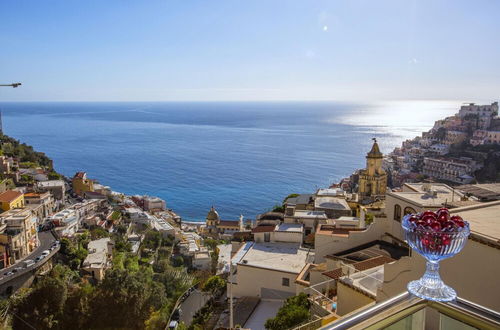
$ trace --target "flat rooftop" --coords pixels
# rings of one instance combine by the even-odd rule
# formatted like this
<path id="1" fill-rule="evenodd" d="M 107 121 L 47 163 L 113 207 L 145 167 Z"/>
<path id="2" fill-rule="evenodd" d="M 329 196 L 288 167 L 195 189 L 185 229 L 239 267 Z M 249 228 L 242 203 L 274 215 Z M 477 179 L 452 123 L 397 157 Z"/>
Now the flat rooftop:
<path id="1" fill-rule="evenodd" d="M 277 227 L 275 231 L 282 232 L 293 232 L 302 233 L 303 231 L 303 226 L 302 224 L 286 223 L 282 223 Z"/>
<path id="2" fill-rule="evenodd" d="M 53 187 L 64 186 L 65 184 L 63 180 L 50 180 L 48 181 L 41 181 L 36 184 L 40 187 Z"/>
<path id="3" fill-rule="evenodd" d="M 337 196 L 341 196 L 345 195 L 345 191 L 343 189 L 339 188 L 321 188 L 323 189 L 318 189 L 316 196 L 333 196 L 333 197 Z"/>
<path id="4" fill-rule="evenodd" d="M 317 197 L 315 200 L 315 208 L 329 209 L 338 210 L 351 210 L 346 200 L 342 198 L 333 197 L 329 196 L 325 196 L 323 197 Z"/>
<path id="5" fill-rule="evenodd" d="M 435 196 L 429 193 L 419 192 L 388 192 L 387 195 L 390 196 L 394 196 L 420 206 L 421 207 L 440 207 L 447 203 L 452 203 L 460 200 L 461 193 L 459 196 L 456 190 L 455 194 L 449 193 L 438 192 Z"/>
<path id="6" fill-rule="evenodd" d="M 309 249 L 301 249 L 299 243 L 254 243 L 241 258 L 239 265 L 243 265 L 256 267 L 299 274 L 308 261 L 308 256 L 312 256 L 314 254 L 307 251 Z"/>
<path id="7" fill-rule="evenodd" d="M 308 218 L 315 219 L 320 218 L 327 219 L 327 217 L 324 211 L 320 211 L 300 210 L 295 210 L 294 215 L 294 217 L 304 218 Z"/>
<path id="8" fill-rule="evenodd" d="M 489 184 L 476 184 L 462 185 L 457 187 L 457 189 L 465 193 L 469 193 L 476 197 L 477 197 L 483 200 L 500 200 L 500 183 L 491 183 Z"/>
<path id="9" fill-rule="evenodd" d="M 498 243 L 500 239 L 500 201 L 492 201 L 494 202 L 483 203 L 465 207 L 458 208 L 450 210 L 450 214 L 457 214 L 470 223 L 471 232 L 480 236 L 491 240 Z"/>

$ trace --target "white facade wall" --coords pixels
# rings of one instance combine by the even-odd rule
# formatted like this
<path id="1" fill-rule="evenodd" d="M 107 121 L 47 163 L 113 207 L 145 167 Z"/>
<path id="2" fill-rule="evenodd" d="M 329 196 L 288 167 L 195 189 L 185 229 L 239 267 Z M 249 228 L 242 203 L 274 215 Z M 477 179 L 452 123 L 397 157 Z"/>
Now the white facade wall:
<path id="1" fill-rule="evenodd" d="M 257 297 L 261 297 L 262 291 L 273 292 L 275 297 L 274 299 L 282 300 L 296 294 L 296 287 L 295 280 L 298 274 L 299 273 L 293 273 L 250 266 L 239 264 L 238 263 L 237 268 L 236 280 L 237 284 L 233 284 L 233 295 L 236 297 L 250 296 Z M 283 286 L 283 278 L 287 278 L 290 286 Z"/>
<path id="2" fill-rule="evenodd" d="M 314 263 L 318 264 L 324 262 L 325 260 L 324 256 L 327 255 L 336 253 L 353 248 L 360 245 L 368 243 L 372 241 L 381 239 L 381 238 L 387 230 L 387 219 L 383 218 L 375 218 L 374 222 L 364 231 L 351 231 L 347 237 L 335 235 L 316 233 L 315 238 L 315 258 Z"/>

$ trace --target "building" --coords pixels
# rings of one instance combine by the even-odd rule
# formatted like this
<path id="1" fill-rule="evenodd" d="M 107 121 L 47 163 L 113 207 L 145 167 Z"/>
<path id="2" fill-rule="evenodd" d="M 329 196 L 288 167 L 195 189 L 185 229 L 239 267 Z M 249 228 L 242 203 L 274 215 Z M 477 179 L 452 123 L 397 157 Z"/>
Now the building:
<path id="1" fill-rule="evenodd" d="M 98 281 L 101 281 L 105 275 L 105 271 L 111 267 L 111 261 L 113 250 L 114 245 L 110 238 L 104 238 L 88 242 L 88 249 L 89 253 L 83 262 L 82 266 L 82 270 L 88 272 L 92 277 Z"/>
<path id="2" fill-rule="evenodd" d="M 207 251 L 197 251 L 199 252 L 195 252 L 192 258 L 192 267 L 199 270 L 210 270 L 212 262 L 212 260 L 209 252 Z"/>
<path id="3" fill-rule="evenodd" d="M 79 196 L 83 196 L 85 191 L 86 192 L 94 192 L 94 184 L 93 180 L 87 178 L 87 176 L 86 172 L 77 172 L 73 178 L 72 181 L 73 192 Z"/>
<path id="4" fill-rule="evenodd" d="M 446 133 L 445 140 L 444 138 L 443 144 L 448 145 L 458 144 L 466 140 L 468 136 L 467 132 L 447 130 Z"/>
<path id="5" fill-rule="evenodd" d="M 343 216 L 352 216 L 352 211 L 347 202 L 345 198 L 341 198 L 329 196 L 316 196 L 314 199 L 314 211 L 323 211 L 327 217 L 327 218 L 331 219 L 335 219 L 339 218 Z"/>
<path id="6" fill-rule="evenodd" d="M 0 214 L 0 217 L 6 226 L 5 228 L 4 235 L 13 237 L 3 239 L 4 242 L 7 241 L 11 242 L 10 251 L 9 255 L 13 258 L 10 262 L 14 262 L 30 253 L 39 245 L 37 227 L 38 220 L 29 209 L 13 209 Z M 21 235 L 21 237 L 16 237 L 17 235 Z"/>
<path id="7" fill-rule="evenodd" d="M 458 158 L 435 158 L 425 157 L 423 163 L 422 174 L 426 175 L 433 178 L 463 184 L 470 183 L 473 179 L 474 172 L 477 168 L 476 162 L 469 158 L 464 157 Z"/>
<path id="8" fill-rule="evenodd" d="M 462 185 L 457 187 L 457 191 L 458 190 L 465 194 L 468 194 L 475 197 L 479 200 L 483 202 L 498 200 L 500 200 L 500 183 L 492 183 L 490 184 L 476 184 Z"/>
<path id="9" fill-rule="evenodd" d="M 144 210 L 152 212 L 160 212 L 166 210 L 166 202 L 163 200 L 157 197 L 144 196 Z"/>
<path id="10" fill-rule="evenodd" d="M 275 225 L 261 225 L 256 227 L 252 229 L 252 233 L 254 237 L 255 242 L 289 242 L 302 243 L 304 234 L 303 224 L 287 223 L 282 223 Z"/>
<path id="11" fill-rule="evenodd" d="M 373 199 L 377 197 L 384 198 L 387 186 L 387 175 L 385 171 L 382 167 L 383 155 L 380 150 L 375 138 L 372 148 L 366 157 L 367 160 L 366 169 L 360 171 L 359 176 L 359 185 L 358 192 L 363 200 L 365 198 Z"/>
<path id="12" fill-rule="evenodd" d="M 50 192 L 53 197 L 57 200 L 61 201 L 64 203 L 65 200 L 66 186 L 65 182 L 62 180 L 48 180 L 50 181 L 46 181 L 38 182 L 36 185 L 36 191 L 41 192 Z"/>
<path id="13" fill-rule="evenodd" d="M 443 144 L 434 144 L 430 146 L 428 150 L 435 153 L 439 155 L 445 155 L 449 153 L 449 145 Z"/>
<path id="14" fill-rule="evenodd" d="M 53 198 L 50 192 L 42 192 L 38 193 L 33 192 L 24 194 L 24 198 L 26 206 L 35 205 L 40 205 L 42 209 L 41 219 L 42 219 L 47 217 L 54 212 L 55 207 L 55 203 Z"/>
<path id="15" fill-rule="evenodd" d="M 307 249 L 300 248 L 300 243 L 261 243 L 247 242 L 238 251 L 232 260 L 235 271 L 230 279 L 232 283 L 232 292 L 235 297 L 251 296 L 263 299 L 268 299 L 283 300 L 296 294 L 296 285 L 295 280 L 297 276 L 308 262 L 312 260 L 314 253 Z"/>
<path id="16" fill-rule="evenodd" d="M 221 237 L 225 236 L 229 238 L 236 232 L 240 232 L 244 230 L 243 217 L 241 215 L 239 220 L 221 220 L 219 215 L 213 206 L 212 206 L 206 217 L 206 225 L 203 231 L 204 234 L 210 236 Z"/>
<path id="17" fill-rule="evenodd" d="M 8 190 L 0 195 L 0 201 L 1 209 L 4 211 L 8 211 L 12 209 L 22 208 L 25 206 L 25 202 L 23 194 L 22 192 L 12 190 Z"/>
<path id="18" fill-rule="evenodd" d="M 480 129 L 486 130 L 490 128 L 492 118 L 498 115 L 498 102 L 495 102 L 490 105 L 477 105 L 473 103 L 470 103 L 466 105 L 461 106 L 458 115 L 462 118 L 468 118 L 473 119 L 477 121 L 477 128 Z"/>
<path id="19" fill-rule="evenodd" d="M 51 216 L 49 216 L 47 220 L 51 222 L 55 225 L 55 229 L 57 233 L 61 236 L 72 236 L 78 231 L 79 227 L 79 216 L 77 210 L 73 209 L 65 209 Z"/>

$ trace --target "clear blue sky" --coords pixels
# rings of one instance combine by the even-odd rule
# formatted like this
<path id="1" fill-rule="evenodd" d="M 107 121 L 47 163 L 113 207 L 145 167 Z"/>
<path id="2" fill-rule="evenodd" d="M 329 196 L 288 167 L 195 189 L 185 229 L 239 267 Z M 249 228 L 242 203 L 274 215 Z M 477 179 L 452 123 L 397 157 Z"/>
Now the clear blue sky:
<path id="1" fill-rule="evenodd" d="M 14 0 L 0 2 L 0 83 L 20 81 L 25 85 L 17 89 L 0 88 L 0 101 L 71 101 L 252 100 L 343 100 L 442 99 L 492 101 L 500 97 L 500 0 L 482 1 L 433 0 L 417 1 L 354 0 L 338 1 L 288 0 L 164 1 L 89 1 Z"/>

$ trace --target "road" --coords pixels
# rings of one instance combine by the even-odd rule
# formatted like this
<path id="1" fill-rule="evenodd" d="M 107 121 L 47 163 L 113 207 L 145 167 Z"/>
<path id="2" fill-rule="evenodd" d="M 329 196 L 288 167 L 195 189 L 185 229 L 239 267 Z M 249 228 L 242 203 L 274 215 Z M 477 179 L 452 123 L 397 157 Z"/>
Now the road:
<path id="1" fill-rule="evenodd" d="M 8 276 L 2 275 L 14 269 L 22 266 L 21 261 L 28 259 L 35 260 L 44 250 L 48 250 L 51 246 L 56 240 L 56 239 L 50 231 L 45 231 L 43 232 L 39 232 L 38 235 L 40 243 L 40 246 L 37 248 L 30 254 L 23 259 L 19 261 L 15 264 L 11 266 L 0 270 L 0 285 L 4 283 L 8 282 L 38 267 L 44 263 L 54 255 L 59 249 L 60 245 L 55 249 L 45 258 L 31 266 L 23 269 L 12 275 Z"/>

